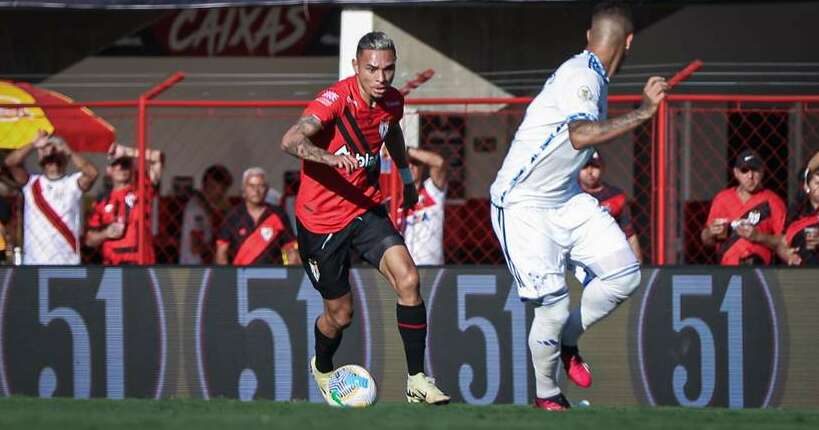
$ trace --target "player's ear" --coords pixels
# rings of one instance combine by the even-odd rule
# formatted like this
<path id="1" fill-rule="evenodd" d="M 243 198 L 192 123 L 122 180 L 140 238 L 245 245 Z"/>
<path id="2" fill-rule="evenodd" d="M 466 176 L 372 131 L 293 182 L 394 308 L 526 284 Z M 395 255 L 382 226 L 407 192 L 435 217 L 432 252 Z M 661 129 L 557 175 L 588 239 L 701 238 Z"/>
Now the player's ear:
<path id="1" fill-rule="evenodd" d="M 590 43 L 591 39 L 591 29 L 587 29 L 586 35 L 587 43 Z"/>
<path id="2" fill-rule="evenodd" d="M 625 44 L 625 48 L 627 52 L 629 50 L 632 43 L 634 37 L 634 33 L 629 33 L 626 37 Z"/>
<path id="3" fill-rule="evenodd" d="M 354 58 L 352 59 L 352 63 L 353 71 L 356 73 L 354 74 L 358 74 L 359 70 L 358 69 L 358 63 L 356 58 Z"/>

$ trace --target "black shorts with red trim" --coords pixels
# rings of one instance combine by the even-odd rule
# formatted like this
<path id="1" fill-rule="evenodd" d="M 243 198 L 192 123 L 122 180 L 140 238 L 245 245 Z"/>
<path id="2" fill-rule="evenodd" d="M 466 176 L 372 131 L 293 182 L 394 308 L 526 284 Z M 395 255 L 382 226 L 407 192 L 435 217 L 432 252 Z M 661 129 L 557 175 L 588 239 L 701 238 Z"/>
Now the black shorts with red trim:
<path id="1" fill-rule="evenodd" d="M 349 274 L 351 263 L 350 251 L 354 250 L 369 264 L 378 269 L 382 257 L 388 248 L 397 245 L 404 245 L 403 237 L 396 231 L 383 206 L 377 206 L 356 218 L 343 229 L 335 233 L 319 234 L 309 231 L 297 219 L 299 251 L 304 268 L 313 285 L 325 300 L 337 299 L 350 291 Z"/>

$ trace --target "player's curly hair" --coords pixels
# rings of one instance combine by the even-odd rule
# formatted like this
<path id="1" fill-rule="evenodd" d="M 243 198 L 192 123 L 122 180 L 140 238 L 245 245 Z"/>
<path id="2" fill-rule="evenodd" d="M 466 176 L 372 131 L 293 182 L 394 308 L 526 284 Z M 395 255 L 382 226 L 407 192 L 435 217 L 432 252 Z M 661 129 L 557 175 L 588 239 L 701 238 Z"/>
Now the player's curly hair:
<path id="1" fill-rule="evenodd" d="M 359 41 L 357 46 L 356 55 L 357 57 L 361 55 L 362 51 L 367 50 L 391 50 L 395 56 L 397 55 L 395 45 L 392 39 L 389 38 L 385 33 L 376 31 L 365 34 Z"/>
<path id="2" fill-rule="evenodd" d="M 608 1 L 604 2 L 601 2 L 594 6 L 592 11 L 591 22 L 592 26 L 594 26 L 595 21 L 606 18 L 613 18 L 619 20 L 623 23 L 627 33 L 633 32 L 634 26 L 630 7 L 622 2 L 612 1 Z"/>

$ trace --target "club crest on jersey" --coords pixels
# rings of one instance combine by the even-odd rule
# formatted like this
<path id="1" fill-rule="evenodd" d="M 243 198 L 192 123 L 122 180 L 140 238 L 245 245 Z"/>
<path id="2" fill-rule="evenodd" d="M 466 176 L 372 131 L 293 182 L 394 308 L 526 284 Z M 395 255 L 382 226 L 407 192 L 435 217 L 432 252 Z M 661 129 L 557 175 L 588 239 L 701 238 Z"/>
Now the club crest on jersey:
<path id="1" fill-rule="evenodd" d="M 389 131 L 390 125 L 388 121 L 382 121 L 379 125 L 379 133 L 382 140 L 383 141 Z"/>
<path id="2" fill-rule="evenodd" d="M 584 85 L 579 88 L 577 94 L 580 99 L 584 101 L 591 101 L 592 99 L 592 93 L 591 89 L 587 86 Z"/>
<path id="3" fill-rule="evenodd" d="M 268 227 L 262 227 L 260 231 L 262 238 L 266 241 L 270 241 L 271 237 L 272 239 L 273 233 L 272 228 Z"/>
<path id="4" fill-rule="evenodd" d="M 136 202 L 137 196 L 133 193 L 128 193 L 125 197 L 124 201 L 128 207 L 133 208 Z"/>

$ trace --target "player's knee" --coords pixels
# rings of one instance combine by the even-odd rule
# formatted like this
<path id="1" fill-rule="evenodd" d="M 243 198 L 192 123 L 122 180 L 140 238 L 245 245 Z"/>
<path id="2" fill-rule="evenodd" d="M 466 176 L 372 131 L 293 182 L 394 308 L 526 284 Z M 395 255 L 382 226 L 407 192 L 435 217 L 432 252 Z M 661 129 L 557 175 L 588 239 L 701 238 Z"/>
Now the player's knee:
<path id="1" fill-rule="evenodd" d="M 606 279 L 605 283 L 610 285 L 611 291 L 618 297 L 622 299 L 628 298 L 632 294 L 634 293 L 639 286 L 641 281 L 641 272 L 639 269 L 610 279 Z"/>
<path id="2" fill-rule="evenodd" d="M 407 270 L 402 276 L 396 276 L 395 279 L 396 285 L 395 287 L 399 295 L 403 299 L 420 298 L 420 280 L 419 275 L 416 269 L 413 267 Z"/>
<path id="3" fill-rule="evenodd" d="M 339 309 L 333 310 L 329 315 L 333 323 L 337 328 L 342 330 L 345 329 L 351 325 L 354 314 L 353 307 L 344 307 Z"/>

